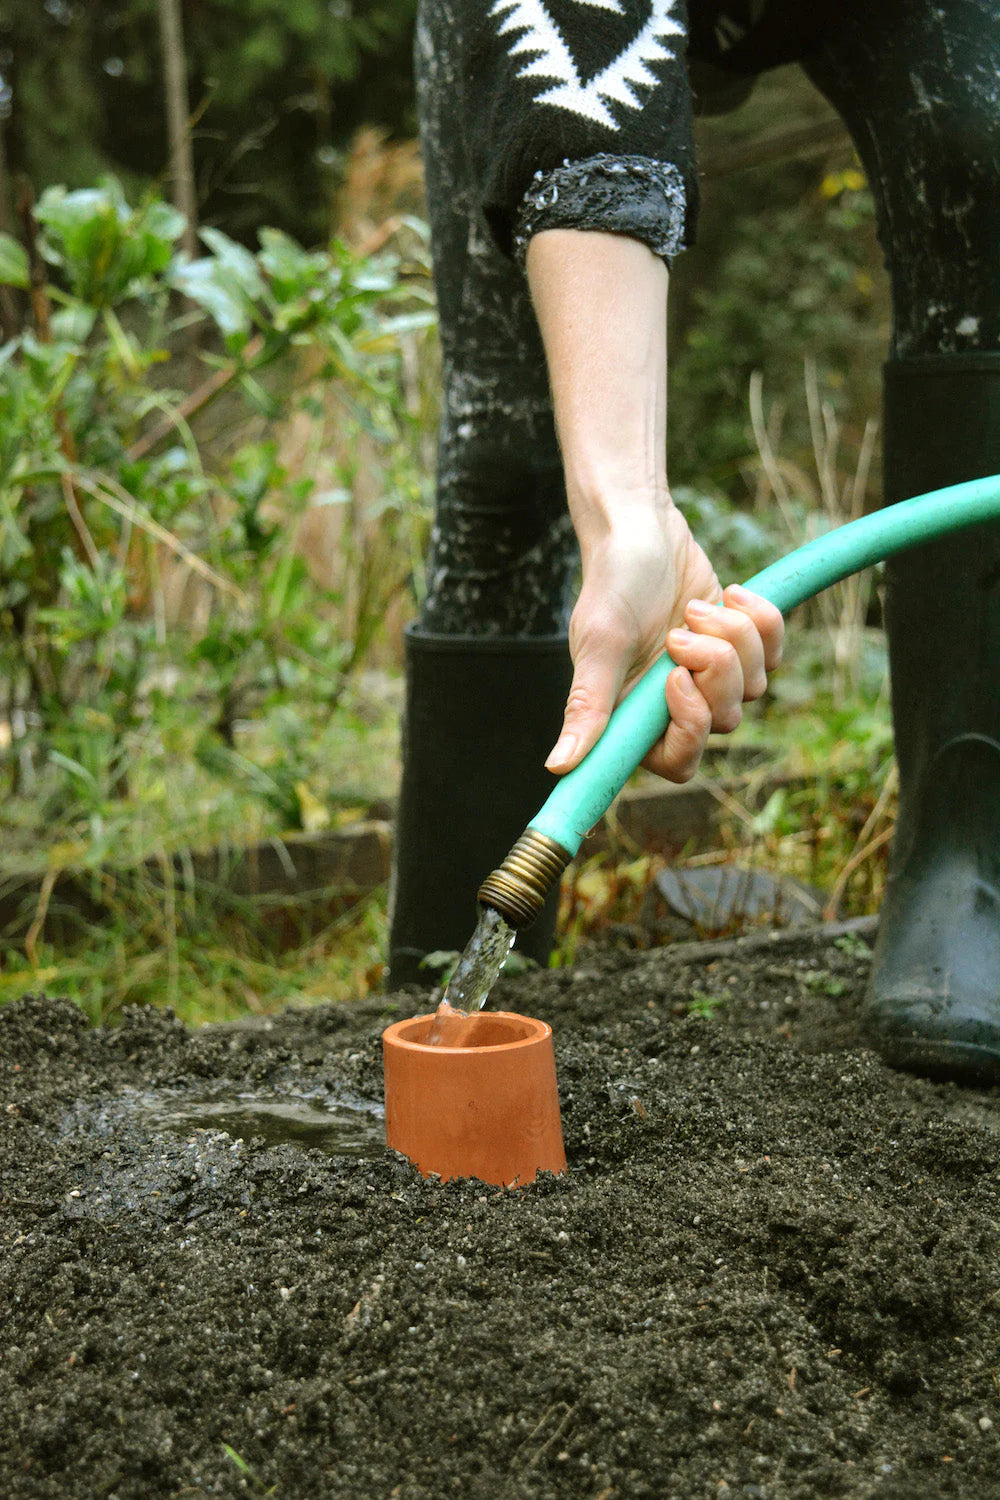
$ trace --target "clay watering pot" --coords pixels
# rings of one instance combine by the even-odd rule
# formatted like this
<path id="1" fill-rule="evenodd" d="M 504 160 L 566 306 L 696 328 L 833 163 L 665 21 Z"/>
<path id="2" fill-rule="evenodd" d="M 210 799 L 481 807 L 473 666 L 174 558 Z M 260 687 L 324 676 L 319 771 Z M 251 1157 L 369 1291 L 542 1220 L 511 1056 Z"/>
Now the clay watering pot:
<path id="1" fill-rule="evenodd" d="M 565 1172 L 566 1162 L 562 1136 L 551 1028 L 545 1022 L 509 1012 L 485 1012 L 470 1019 L 463 1046 L 428 1046 L 421 1044 L 435 1017 L 430 1013 L 394 1023 L 383 1034 L 387 1146 L 407 1156 L 423 1175 L 437 1174 L 444 1180 L 464 1176 L 503 1186 L 522 1186 L 533 1181 L 539 1171 Z"/>

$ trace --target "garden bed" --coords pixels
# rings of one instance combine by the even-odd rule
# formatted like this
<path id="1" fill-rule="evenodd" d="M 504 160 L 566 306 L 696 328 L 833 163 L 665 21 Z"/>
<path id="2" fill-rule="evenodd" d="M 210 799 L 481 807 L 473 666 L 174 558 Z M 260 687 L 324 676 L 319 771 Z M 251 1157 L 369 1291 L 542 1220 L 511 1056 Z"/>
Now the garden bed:
<path id="1" fill-rule="evenodd" d="M 61 868 L 41 851 L 35 869 L 22 860 L 17 871 L 0 871 L 0 936 L 14 942 L 39 924 L 49 942 L 69 944 L 88 927 L 109 921 L 112 909 L 138 887 L 162 901 L 175 892 L 189 905 L 210 909 L 216 917 L 244 923 L 251 918 L 270 951 L 282 952 L 316 935 L 389 882 L 395 798 L 369 802 L 358 821 L 312 833 L 295 832 L 246 845 L 232 841 L 209 848 L 162 854 L 133 867 Z M 819 790 L 816 778 L 769 771 L 757 769 L 722 776 L 702 775 L 687 785 L 670 785 L 648 774 L 622 792 L 583 846 L 582 858 L 614 846 L 672 855 L 713 842 L 735 799 L 756 812 L 777 790 Z M 750 749 L 741 759 L 760 763 L 761 752 Z"/>
<path id="2" fill-rule="evenodd" d="M 190 1032 L 159 1011 L 130 1012 L 120 1027 L 91 1031 L 71 1005 L 31 998 L 0 1009 L 3 1344 L 0 1450 L 5 1495 L 135 1497 L 272 1493 L 280 1497 L 587 1497 L 878 1497 L 1000 1496 L 997 1325 L 1000 1312 L 1000 1096 L 895 1074 L 859 1045 L 855 1020 L 868 960 L 857 932 L 824 930 L 626 955 L 596 955 L 570 969 L 503 980 L 496 1001 L 554 1024 L 570 1175 L 517 1191 L 425 1181 L 377 1144 L 381 1027 L 414 1009 L 414 997 L 385 997 Z M 225 1134 L 208 1108 L 239 1100 L 266 1124 L 267 1140 Z M 331 1116 L 331 1131 L 274 1144 L 298 1109 Z M 347 1112 L 360 1122 L 349 1142 L 333 1127 Z"/>

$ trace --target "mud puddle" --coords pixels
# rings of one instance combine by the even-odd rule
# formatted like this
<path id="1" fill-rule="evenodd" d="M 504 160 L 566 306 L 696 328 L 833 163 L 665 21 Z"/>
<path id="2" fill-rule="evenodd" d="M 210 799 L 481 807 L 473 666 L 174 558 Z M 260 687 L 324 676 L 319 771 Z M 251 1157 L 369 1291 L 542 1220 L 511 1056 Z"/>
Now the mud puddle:
<path id="1" fill-rule="evenodd" d="M 249 1091 L 232 1094 L 199 1095 L 177 1090 L 158 1092 L 145 1091 L 127 1095 L 120 1103 L 125 1112 L 151 1127 L 187 1137 L 194 1131 L 219 1130 L 235 1140 L 258 1140 L 267 1146 L 291 1145 L 314 1148 L 329 1156 L 367 1159 L 385 1151 L 384 1110 L 382 1104 L 355 1098 L 339 1099 L 317 1094 L 271 1094 Z"/>

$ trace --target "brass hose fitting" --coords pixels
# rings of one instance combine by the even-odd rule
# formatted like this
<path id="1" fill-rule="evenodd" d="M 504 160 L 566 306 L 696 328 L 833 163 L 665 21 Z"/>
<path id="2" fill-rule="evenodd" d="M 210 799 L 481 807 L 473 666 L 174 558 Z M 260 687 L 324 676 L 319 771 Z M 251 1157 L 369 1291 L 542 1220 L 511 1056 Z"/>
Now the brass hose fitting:
<path id="1" fill-rule="evenodd" d="M 487 877 L 478 891 L 478 903 L 497 910 L 514 929 L 526 928 L 539 914 L 549 890 L 553 888 L 572 857 L 559 843 L 529 827 L 518 839 L 500 866 Z"/>

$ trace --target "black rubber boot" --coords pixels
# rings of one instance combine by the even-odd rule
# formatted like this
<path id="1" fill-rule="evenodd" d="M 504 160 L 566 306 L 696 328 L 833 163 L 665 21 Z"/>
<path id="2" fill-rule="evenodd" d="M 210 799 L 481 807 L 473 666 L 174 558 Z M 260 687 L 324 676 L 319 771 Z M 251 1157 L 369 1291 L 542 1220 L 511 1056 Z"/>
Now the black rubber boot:
<path id="1" fill-rule="evenodd" d="M 439 984 L 439 974 L 420 966 L 424 956 L 433 951 L 463 951 L 477 921 L 476 893 L 484 878 L 498 865 L 556 783 L 543 764 L 558 735 L 572 674 L 566 638 L 505 638 L 429 635 L 412 626 L 407 632 L 407 696 L 403 734 L 403 777 L 396 823 L 390 926 L 389 984 Z M 537 921 L 518 935 L 517 950 L 545 965 L 552 949 L 559 893 L 553 892 Z"/>
<path id="2" fill-rule="evenodd" d="M 900 807 L 864 1019 L 870 1039 L 889 1063 L 900 1068 L 972 1081 L 1000 1081 L 1000 525 L 991 523 L 898 556 L 887 565 L 886 626 L 889 644 L 896 752 L 900 778 Z M 885 374 L 885 498 L 889 503 L 935 488 L 1000 472 L 1000 353 L 921 357 L 887 364 Z"/>

